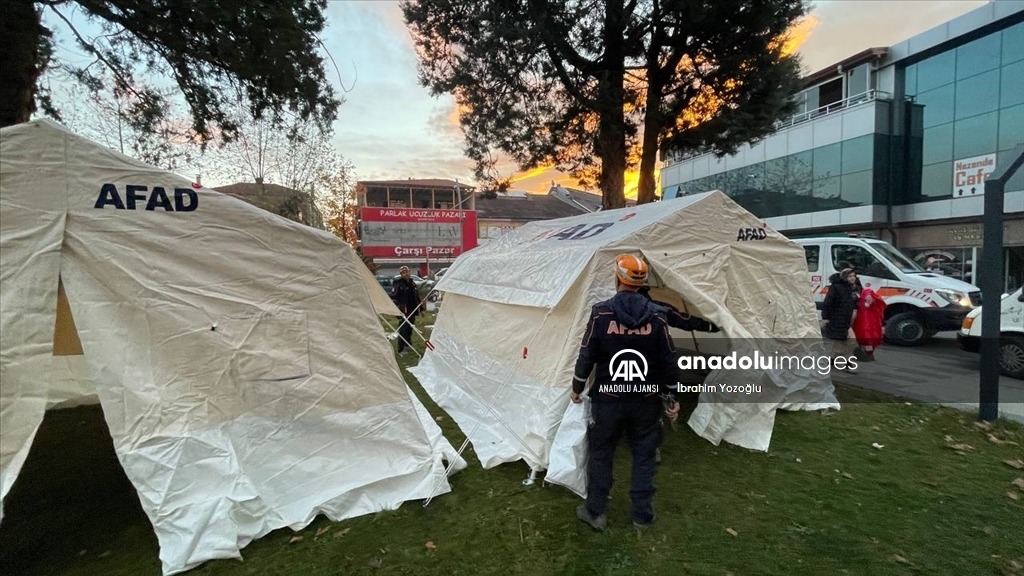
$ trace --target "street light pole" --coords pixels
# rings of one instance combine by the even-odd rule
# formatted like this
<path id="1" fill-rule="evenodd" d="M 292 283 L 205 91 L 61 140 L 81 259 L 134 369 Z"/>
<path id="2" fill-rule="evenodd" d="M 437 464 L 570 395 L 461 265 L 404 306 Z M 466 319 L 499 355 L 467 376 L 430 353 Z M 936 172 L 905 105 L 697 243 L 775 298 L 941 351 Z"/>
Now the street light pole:
<path id="1" fill-rule="evenodd" d="M 1006 183 L 1024 163 L 1024 142 L 1008 154 L 1008 162 L 996 168 L 984 183 L 985 196 L 984 203 L 982 256 L 980 266 L 979 285 L 982 290 L 982 303 L 983 307 L 980 351 L 979 420 L 994 421 L 998 418 L 1000 332 L 1003 265 L 1002 256 L 1003 244 L 1004 189 Z"/>

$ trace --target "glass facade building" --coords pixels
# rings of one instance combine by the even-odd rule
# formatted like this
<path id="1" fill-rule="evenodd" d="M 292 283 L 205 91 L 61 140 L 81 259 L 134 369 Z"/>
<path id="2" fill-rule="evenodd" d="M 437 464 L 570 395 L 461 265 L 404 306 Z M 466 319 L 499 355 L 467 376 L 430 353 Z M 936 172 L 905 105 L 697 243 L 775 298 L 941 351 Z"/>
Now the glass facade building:
<path id="1" fill-rule="evenodd" d="M 983 211 L 983 185 L 974 190 L 955 186 L 957 162 L 980 157 L 994 160 L 996 168 L 1008 162 L 1011 150 L 1024 141 L 1024 5 L 994 2 L 889 48 L 872 48 L 807 77 L 804 90 L 797 96 L 798 114 L 777 124 L 775 133 L 725 159 L 706 154 L 667 158 L 661 171 L 663 199 L 719 189 L 777 230 L 800 236 L 856 231 L 887 239 L 930 270 L 973 282 L 981 244 L 980 217 Z M 1024 284 L 1024 171 L 1020 171 L 1006 184 L 1004 233 L 1007 290 Z"/>
<path id="2" fill-rule="evenodd" d="M 869 134 L 855 138 L 692 180 L 681 185 L 682 195 L 718 190 L 724 191 L 743 207 L 761 217 L 769 217 L 868 205 L 885 202 L 889 138 L 883 135 Z"/>
<path id="3" fill-rule="evenodd" d="M 902 189 L 896 200 L 903 204 L 949 198 L 954 161 L 995 153 L 997 166 L 1005 160 L 1007 153 L 1019 143 L 1024 142 L 1024 21 L 896 70 L 904 77 L 905 95 L 923 107 L 920 182 Z M 1006 190 L 1024 190 L 1024 171 L 1018 171 Z"/>

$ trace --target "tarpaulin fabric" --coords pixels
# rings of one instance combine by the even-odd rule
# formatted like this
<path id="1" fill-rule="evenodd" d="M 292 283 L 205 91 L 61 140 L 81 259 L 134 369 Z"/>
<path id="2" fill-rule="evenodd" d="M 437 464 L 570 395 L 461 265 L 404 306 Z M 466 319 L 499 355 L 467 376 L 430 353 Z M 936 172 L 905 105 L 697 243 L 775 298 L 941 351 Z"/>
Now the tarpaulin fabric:
<path id="1" fill-rule="evenodd" d="M 303 529 L 320 513 L 337 520 L 397 507 L 403 502 L 449 491 L 443 461 L 456 453 L 406 385 L 375 313 L 396 313 L 351 247 L 331 234 L 309 228 L 116 153 L 44 119 L 0 130 L 0 294 L 0 420 L 0 497 L 6 496 L 23 464 L 47 406 L 99 399 L 120 461 L 156 531 L 164 574 L 175 574 L 214 558 L 237 558 L 247 543 L 279 528 Z M 82 349 L 57 356 L 55 338 L 59 277 Z"/>
<path id="2" fill-rule="evenodd" d="M 550 461 L 544 478 L 545 482 L 565 487 L 586 499 L 588 446 L 586 436 L 591 418 L 591 402 L 589 396 L 583 395 L 579 404 L 569 402 L 554 438 L 550 455 Z"/>
<path id="3" fill-rule="evenodd" d="M 413 371 L 433 399 L 450 414 L 469 437 L 485 468 L 523 458 L 534 470 L 554 467 L 552 454 L 577 454 L 574 447 L 554 446 L 567 406 L 573 368 L 592 305 L 614 294 L 613 258 L 622 253 L 642 254 L 651 265 L 653 286 L 660 292 L 675 294 L 691 313 L 716 323 L 738 354 L 771 353 L 819 356 L 824 354 L 802 248 L 768 226 L 718 191 L 635 207 L 530 223 L 459 257 L 436 287 L 447 294 L 434 326 L 433 347 Z M 756 401 L 739 401 L 708 391 L 688 421 L 692 429 L 714 444 L 725 441 L 756 450 L 768 450 L 777 409 L 808 410 L 839 407 L 830 378 L 813 369 L 713 370 L 707 382 L 762 386 Z M 579 495 L 586 492 L 579 480 L 567 486 Z M 527 359 L 521 359 L 521 350 L 534 337 Z"/>

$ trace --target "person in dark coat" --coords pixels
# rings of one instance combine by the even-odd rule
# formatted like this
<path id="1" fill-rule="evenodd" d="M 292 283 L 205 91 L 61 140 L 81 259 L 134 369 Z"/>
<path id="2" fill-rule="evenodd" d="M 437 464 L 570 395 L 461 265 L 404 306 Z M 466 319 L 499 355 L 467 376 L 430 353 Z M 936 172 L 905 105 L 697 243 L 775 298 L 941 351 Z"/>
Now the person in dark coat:
<path id="1" fill-rule="evenodd" d="M 640 529 L 654 522 L 653 499 L 656 490 L 653 483 L 656 467 L 656 452 L 663 438 L 662 411 L 673 421 L 679 416 L 678 404 L 663 406 L 661 394 L 668 394 L 674 350 L 663 309 L 637 291 L 646 283 L 648 268 L 646 262 L 636 256 L 622 255 L 616 259 L 617 292 L 614 297 L 593 307 L 575 367 L 570 400 L 578 404 L 592 370 L 596 379 L 588 394 L 592 402 L 592 418 L 588 428 L 587 501 L 576 508 L 577 517 L 598 531 L 607 527 L 608 496 L 612 486 L 612 471 L 616 446 L 624 433 L 630 445 L 633 459 L 630 491 L 633 524 Z"/>
<path id="2" fill-rule="evenodd" d="M 853 356 L 856 344 L 856 340 L 849 337 L 857 309 L 857 302 L 859 294 L 855 288 L 859 282 L 856 274 L 851 268 L 845 268 L 840 273 L 834 274 L 830 277 L 830 286 L 822 305 L 823 337 L 831 342 L 831 355 L 834 363 L 836 358 Z M 845 367 L 836 367 L 845 371 Z"/>
<path id="3" fill-rule="evenodd" d="M 402 354 L 407 346 L 411 349 L 413 326 L 420 311 L 420 299 L 416 284 L 411 278 L 410 269 L 403 265 L 400 269 L 400 278 L 395 281 L 392 287 L 392 299 L 398 308 L 405 316 L 398 330 L 399 337 L 397 353 Z"/>

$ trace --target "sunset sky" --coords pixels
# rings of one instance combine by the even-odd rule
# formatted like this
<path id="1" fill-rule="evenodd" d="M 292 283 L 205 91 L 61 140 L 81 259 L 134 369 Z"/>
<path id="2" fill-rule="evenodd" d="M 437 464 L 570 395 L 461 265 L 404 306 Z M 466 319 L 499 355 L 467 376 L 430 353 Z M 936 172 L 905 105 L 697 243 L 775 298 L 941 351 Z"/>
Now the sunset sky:
<path id="1" fill-rule="evenodd" d="M 397 1 L 368 0 L 364 1 L 331 1 L 327 13 L 328 29 L 322 38 L 340 68 L 341 80 L 350 88 L 335 125 L 335 145 L 354 164 L 359 179 L 452 178 L 464 182 L 473 182 L 472 163 L 462 155 L 462 138 L 452 96 L 434 98 L 418 83 L 417 58 Z M 817 71 L 867 47 L 891 45 L 987 3 L 983 1 L 859 0 L 814 2 L 810 21 L 800 31 L 806 38 L 799 49 L 806 72 Z M 546 192 L 552 180 L 574 187 L 574 181 L 553 170 L 538 170 L 518 175 L 513 165 L 506 166 L 506 175 L 516 174 L 513 188 L 533 192 Z M 57 32 L 63 56 L 79 60 L 85 58 L 71 43 L 68 31 L 51 14 L 43 17 Z M 86 35 L 97 35 L 100 29 L 80 17 L 72 19 Z M 204 185 L 221 185 L 217 174 L 204 174 Z M 337 71 L 330 67 L 328 77 L 340 88 Z M 203 170 L 201 162 L 192 168 L 196 173 Z"/>

